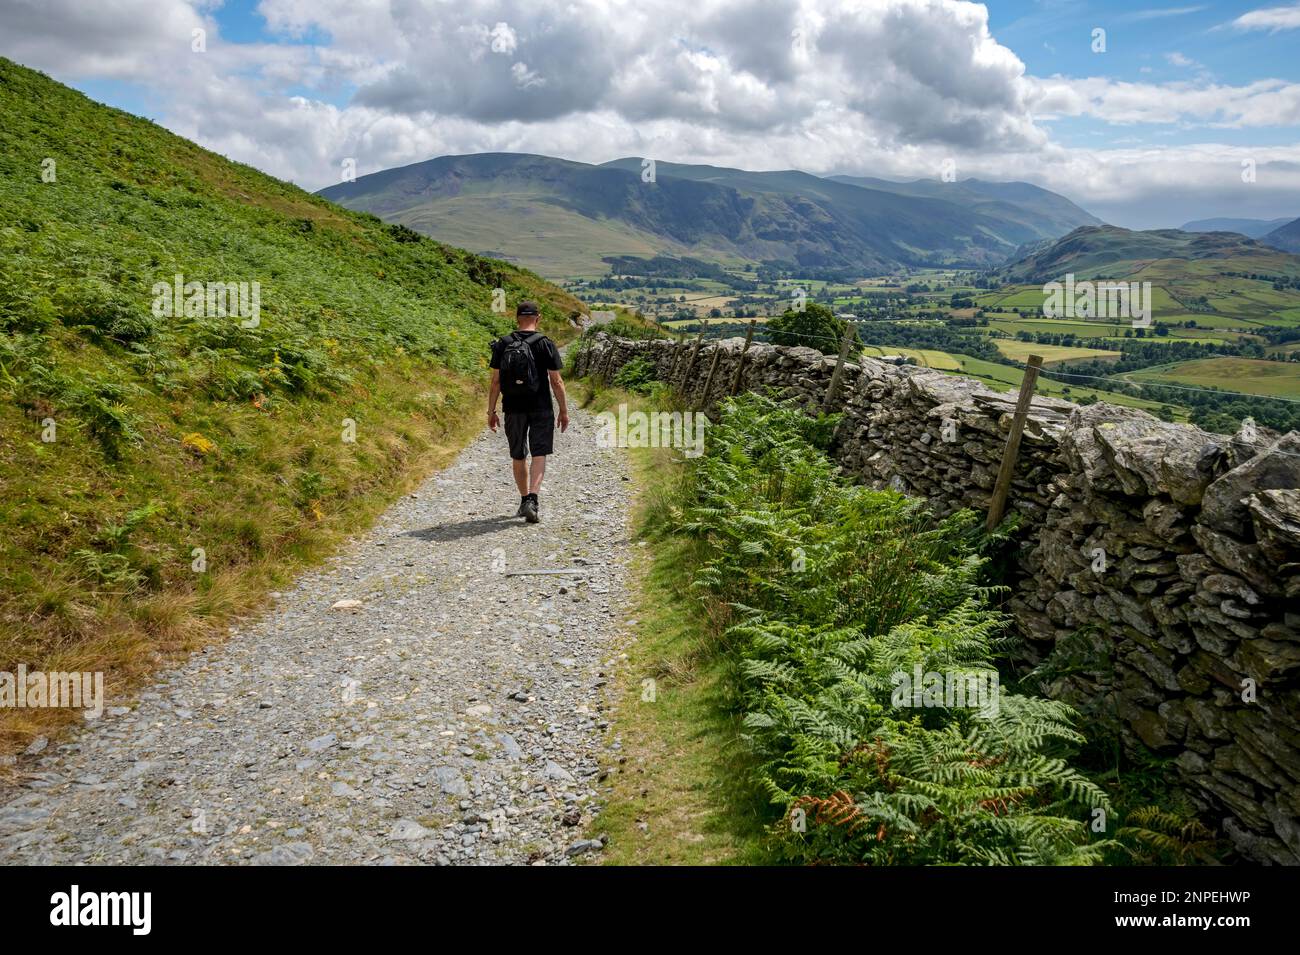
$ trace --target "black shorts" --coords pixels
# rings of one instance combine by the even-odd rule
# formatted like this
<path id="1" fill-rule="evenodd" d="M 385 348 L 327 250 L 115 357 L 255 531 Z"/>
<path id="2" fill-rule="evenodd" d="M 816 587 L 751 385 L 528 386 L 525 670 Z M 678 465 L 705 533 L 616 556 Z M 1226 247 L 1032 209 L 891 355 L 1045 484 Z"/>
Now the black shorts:
<path id="1" fill-rule="evenodd" d="M 508 412 L 504 414 L 504 430 L 508 441 L 511 459 L 523 460 L 530 454 L 535 457 L 552 454 L 554 427 L 554 414 L 552 408 L 525 412 Z"/>

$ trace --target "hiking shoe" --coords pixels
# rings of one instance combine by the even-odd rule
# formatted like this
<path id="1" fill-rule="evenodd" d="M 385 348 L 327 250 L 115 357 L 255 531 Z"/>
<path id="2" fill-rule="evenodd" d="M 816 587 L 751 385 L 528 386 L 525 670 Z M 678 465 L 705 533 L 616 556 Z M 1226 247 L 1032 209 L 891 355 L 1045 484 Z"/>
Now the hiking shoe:
<path id="1" fill-rule="evenodd" d="M 539 523 L 539 504 L 536 496 L 529 496 L 521 505 L 521 509 L 522 515 L 528 523 Z"/>
<path id="2" fill-rule="evenodd" d="M 521 502 L 515 516 L 520 517 L 524 517 L 526 514 L 526 508 L 529 499 L 526 497 L 521 498 Z"/>

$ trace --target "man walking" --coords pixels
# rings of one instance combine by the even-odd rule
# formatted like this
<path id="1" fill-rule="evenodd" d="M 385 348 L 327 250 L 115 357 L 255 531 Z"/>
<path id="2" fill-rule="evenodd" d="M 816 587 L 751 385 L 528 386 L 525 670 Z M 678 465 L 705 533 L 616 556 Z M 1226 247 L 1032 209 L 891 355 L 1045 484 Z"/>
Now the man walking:
<path id="1" fill-rule="evenodd" d="M 552 404 L 552 390 L 559 405 L 558 421 L 562 432 L 566 430 L 569 421 L 565 388 L 561 377 L 562 359 L 554 343 L 537 329 L 541 311 L 535 302 L 525 300 L 519 303 L 516 314 L 517 330 L 493 343 L 487 417 L 488 427 L 495 433 L 498 427 L 497 398 L 502 395 L 506 435 L 512 460 L 513 476 L 522 499 L 517 514 L 530 523 L 539 522 L 539 497 L 548 455 L 552 452 L 555 417 Z M 531 452 L 531 469 L 525 461 Z"/>

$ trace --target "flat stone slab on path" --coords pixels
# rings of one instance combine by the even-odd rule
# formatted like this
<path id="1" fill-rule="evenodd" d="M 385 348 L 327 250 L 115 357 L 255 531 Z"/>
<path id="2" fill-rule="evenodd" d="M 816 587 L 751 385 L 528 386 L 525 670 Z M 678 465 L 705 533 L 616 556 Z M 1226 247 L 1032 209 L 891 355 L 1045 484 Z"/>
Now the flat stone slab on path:
<path id="1" fill-rule="evenodd" d="M 116 708 L 25 762 L 26 783 L 0 792 L 0 862 L 48 864 L 483 864 L 568 861 L 579 835 L 564 819 L 590 818 L 605 739 L 602 689 L 625 617 L 628 493 L 622 453 L 595 447 L 593 416 L 575 410 L 568 434 L 558 435 L 541 496 L 541 525 L 512 517 L 518 504 L 503 434 L 483 433 L 445 470 L 396 503 L 367 533 L 277 599 L 274 609 L 145 687 L 131 709 Z M 570 567 L 575 574 L 509 576 L 510 572 Z"/>

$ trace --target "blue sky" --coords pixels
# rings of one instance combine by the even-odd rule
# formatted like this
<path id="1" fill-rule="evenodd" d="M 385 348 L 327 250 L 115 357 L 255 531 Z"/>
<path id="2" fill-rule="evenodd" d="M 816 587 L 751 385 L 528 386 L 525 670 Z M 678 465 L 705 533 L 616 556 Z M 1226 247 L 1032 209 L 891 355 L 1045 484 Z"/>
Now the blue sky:
<path id="1" fill-rule="evenodd" d="M 1266 75 L 1298 79 L 1295 33 L 1242 32 L 1221 27 L 1249 11 L 1278 4 L 1243 2 L 1198 3 L 1193 0 L 1175 0 L 1169 3 L 1082 2 L 1071 0 L 1008 0 L 988 4 L 992 32 L 1015 50 L 1033 74 L 1044 75 L 1057 72 L 1080 76 L 1100 72 L 1117 79 L 1140 80 L 1142 67 L 1151 67 L 1167 79 L 1179 76 L 1179 69 L 1163 61 L 1164 54 L 1179 52 L 1211 69 L 1224 82 L 1246 82 Z M 1093 27 L 1107 28 L 1108 53 L 1092 53 L 1090 39 Z"/>
<path id="2" fill-rule="evenodd" d="M 1034 75 L 1098 76 L 1135 83 L 1191 81 L 1203 77 L 1220 84 L 1245 85 L 1267 77 L 1300 82 L 1300 31 L 1240 31 L 1224 26 L 1249 11 L 1285 4 L 1174 2 L 1170 3 L 1078 2 L 1071 0 L 1008 0 L 989 4 L 990 24 L 996 36 L 1013 49 Z M 1060 141 L 1095 146 L 1099 137 L 1113 141 L 1151 138 L 1170 145 L 1200 141 L 1204 135 L 1200 127 L 1174 128 L 1144 124 L 1116 128 L 1103 122 L 1065 121 L 1052 124 Z M 1246 144 L 1275 144 L 1295 142 L 1294 125 L 1262 129 L 1217 131 L 1216 140 Z M 1106 52 L 1098 53 L 1092 50 L 1092 29 L 1106 29 Z"/>
<path id="3" fill-rule="evenodd" d="M 1110 222 L 1144 229 L 1222 214 L 1269 219 L 1300 212 L 1300 2 L 1002 0 L 983 6 L 949 0 L 326 0 L 7 0 L 0 7 L 0 53 L 44 71 L 111 105 L 144 115 L 205 146 L 312 189 L 336 182 L 341 162 L 351 158 L 360 174 L 454 152 L 527 151 L 597 162 L 622 156 L 912 179 L 937 175 L 942 163 L 956 162 L 959 178 L 1022 179 L 1059 191 Z M 190 50 L 194 30 L 206 31 L 203 51 Z M 1092 49 L 1097 28 L 1105 30 L 1105 52 Z"/>

